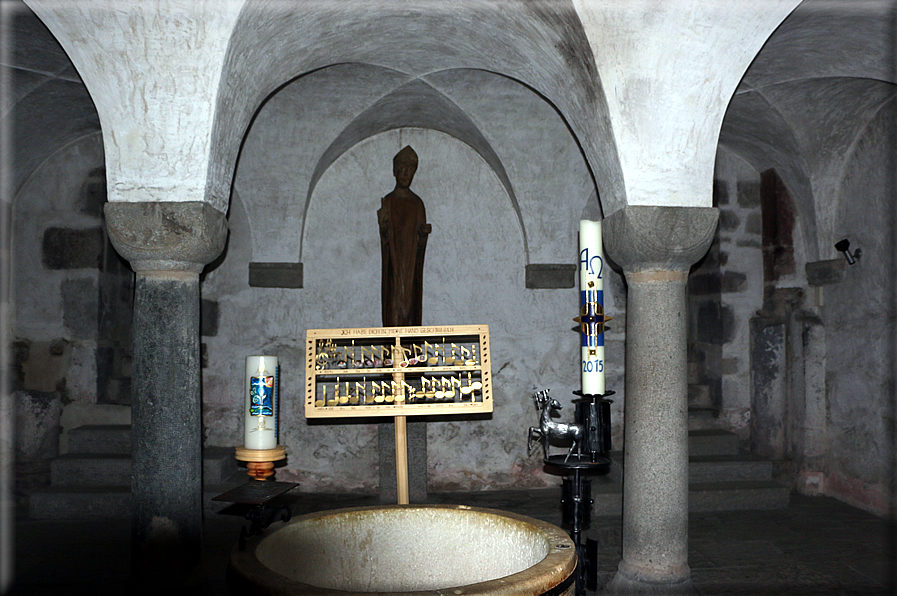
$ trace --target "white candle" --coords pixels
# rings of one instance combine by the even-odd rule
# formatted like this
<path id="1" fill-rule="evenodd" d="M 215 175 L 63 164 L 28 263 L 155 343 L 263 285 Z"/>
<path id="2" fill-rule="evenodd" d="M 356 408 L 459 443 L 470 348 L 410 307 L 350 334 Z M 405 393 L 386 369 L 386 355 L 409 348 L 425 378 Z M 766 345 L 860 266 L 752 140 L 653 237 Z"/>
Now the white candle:
<path id="1" fill-rule="evenodd" d="M 580 220 L 579 249 L 579 259 L 581 308 L 580 312 L 581 334 L 581 382 L 583 395 L 601 395 L 605 394 L 604 345 L 603 275 L 604 264 L 602 248 L 602 238 L 601 223 L 588 220 Z"/>
<path id="2" fill-rule="evenodd" d="M 272 449 L 277 447 L 277 418 L 278 400 L 277 390 L 278 362 L 275 356 L 251 356 L 246 358 L 246 371 L 244 387 L 245 402 L 244 409 L 245 422 L 244 447 L 248 449 Z"/>

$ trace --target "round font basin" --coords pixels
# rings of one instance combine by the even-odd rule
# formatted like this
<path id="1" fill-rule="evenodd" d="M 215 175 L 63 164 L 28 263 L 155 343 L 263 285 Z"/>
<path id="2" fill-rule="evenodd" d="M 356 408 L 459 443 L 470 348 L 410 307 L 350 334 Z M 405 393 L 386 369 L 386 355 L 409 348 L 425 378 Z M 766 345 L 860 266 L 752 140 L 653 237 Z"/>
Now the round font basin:
<path id="1" fill-rule="evenodd" d="M 305 515 L 279 527 L 273 526 L 265 535 L 248 539 L 245 551 L 233 550 L 229 570 L 229 584 L 234 593 L 267 595 L 414 594 L 433 596 L 494 594 L 521 596 L 574 594 L 572 581 L 576 562 L 574 545 L 565 532 L 556 526 L 527 517 L 495 510 L 457 506 L 399 505 L 336 510 Z"/>

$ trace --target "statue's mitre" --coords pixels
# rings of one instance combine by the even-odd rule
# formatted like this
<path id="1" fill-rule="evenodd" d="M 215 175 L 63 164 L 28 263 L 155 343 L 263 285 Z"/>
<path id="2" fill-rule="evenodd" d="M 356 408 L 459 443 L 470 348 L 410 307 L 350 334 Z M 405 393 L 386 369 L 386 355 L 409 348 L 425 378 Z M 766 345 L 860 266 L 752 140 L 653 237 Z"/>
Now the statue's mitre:
<path id="1" fill-rule="evenodd" d="M 410 146 L 406 146 L 396 154 L 393 161 L 394 163 L 394 167 L 400 165 L 411 165 L 416 168 L 418 165 L 418 157 L 415 151 Z"/>

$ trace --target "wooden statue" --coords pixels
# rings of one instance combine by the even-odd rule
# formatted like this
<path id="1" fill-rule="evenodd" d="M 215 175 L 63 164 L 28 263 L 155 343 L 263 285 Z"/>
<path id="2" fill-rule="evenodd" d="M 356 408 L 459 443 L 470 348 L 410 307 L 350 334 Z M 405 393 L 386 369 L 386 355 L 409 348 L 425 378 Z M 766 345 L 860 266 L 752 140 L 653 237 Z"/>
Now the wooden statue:
<path id="1" fill-rule="evenodd" d="M 418 165 L 418 158 L 411 146 L 406 146 L 393 158 L 393 172 L 396 179 L 396 188 L 382 199 L 381 208 L 377 211 L 381 241 L 382 269 L 382 323 L 384 327 L 409 326 L 421 326 L 423 267 L 425 250 L 428 236 L 432 226 L 426 222 L 425 206 L 422 200 L 409 188 Z"/>

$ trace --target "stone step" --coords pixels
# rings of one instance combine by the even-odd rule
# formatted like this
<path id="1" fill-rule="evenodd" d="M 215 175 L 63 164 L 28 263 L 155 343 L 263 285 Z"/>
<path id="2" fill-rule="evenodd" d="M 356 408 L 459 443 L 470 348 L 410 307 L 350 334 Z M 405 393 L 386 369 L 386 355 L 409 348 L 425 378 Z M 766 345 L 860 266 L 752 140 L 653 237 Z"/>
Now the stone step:
<path id="1" fill-rule="evenodd" d="M 787 508 L 790 496 L 790 489 L 771 480 L 762 481 L 738 481 L 690 483 L 689 488 L 689 511 L 697 512 L 743 510 L 762 510 Z M 592 481 L 592 516 L 622 516 L 622 486 L 614 482 Z"/>
<path id="2" fill-rule="evenodd" d="M 690 456 L 689 461 L 689 483 L 758 480 L 772 480 L 775 462 L 749 454 L 738 454 L 736 455 L 706 455 Z M 609 482 L 622 483 L 624 464 L 623 452 L 619 451 L 610 452 L 611 468 L 606 477 Z"/>
<path id="3" fill-rule="evenodd" d="M 775 463 L 750 454 L 740 453 L 738 436 L 727 431 L 715 430 L 697 430 L 689 432 L 689 511 L 717 511 L 747 509 L 770 509 L 787 507 L 790 489 L 772 480 Z M 593 478 L 592 485 L 593 515 L 622 515 L 622 484 L 624 473 L 624 453 L 619 451 L 610 452 L 611 468 L 607 475 Z"/>
<path id="4" fill-rule="evenodd" d="M 688 386 L 700 383 L 703 367 L 701 363 L 692 360 L 688 360 L 687 365 L 687 382 Z M 689 353 L 689 357 L 691 357 L 692 353 Z"/>
<path id="5" fill-rule="evenodd" d="M 721 455 L 691 456 L 689 463 L 689 483 L 697 483 L 735 481 L 748 481 L 771 480 L 772 476 L 774 463 L 756 456 L 747 454 Z"/>
<path id="6" fill-rule="evenodd" d="M 745 481 L 707 482 L 690 484 L 689 501 L 689 510 L 705 512 L 710 511 L 745 510 L 763 510 L 787 508 L 790 497 L 790 488 L 771 480 L 762 481 Z"/>
<path id="7" fill-rule="evenodd" d="M 130 433 L 131 425 L 85 425 L 71 430 L 67 433 L 68 441 L 68 453 L 102 454 L 130 454 L 131 450 Z"/>
<path id="8" fill-rule="evenodd" d="M 131 464 L 130 455 L 124 454 L 71 453 L 60 456 L 51 462 L 51 486 L 90 486 L 95 485 L 118 486 L 130 486 L 130 479 Z"/>
<path id="9" fill-rule="evenodd" d="M 51 482 L 53 486 L 93 485 L 131 486 L 131 464 L 130 455 L 111 453 L 67 453 L 51 462 Z M 245 476 L 245 470 L 241 470 L 233 456 L 233 449 L 224 447 L 208 447 L 203 450 L 203 479 L 205 484 L 219 484 L 232 482 Z"/>
<path id="10" fill-rule="evenodd" d="M 129 517 L 131 513 L 131 493 L 129 487 L 123 486 L 95 485 L 91 486 L 52 486 L 30 494 L 28 517 L 33 520 L 88 520 Z M 231 504 L 211 499 L 248 481 L 246 476 L 246 481 L 242 480 L 236 483 L 207 485 L 203 486 L 203 508 L 206 515 L 215 514 Z"/>
<path id="11" fill-rule="evenodd" d="M 690 461 L 693 467 L 694 462 L 709 462 L 716 458 L 730 458 L 734 456 L 743 456 L 742 459 L 753 461 L 757 458 L 740 453 L 738 436 L 730 432 L 717 429 L 709 429 L 705 430 L 690 430 L 688 434 Z M 623 455 L 622 450 L 616 450 L 609 453 L 612 464 L 609 476 L 617 482 L 622 477 Z M 705 468 L 722 467 L 723 463 L 706 463 Z M 700 475 L 693 480 L 702 480 Z M 739 477 L 729 479 L 741 479 Z"/>
<path id="12" fill-rule="evenodd" d="M 29 518 L 35 520 L 83 520 L 126 517 L 130 515 L 130 487 L 124 486 L 94 485 L 96 486 L 51 486 L 32 493 L 29 498 Z"/>
<path id="13" fill-rule="evenodd" d="M 688 425 L 689 431 L 704 429 L 713 429 L 718 428 L 719 420 L 719 411 L 716 407 L 710 406 L 706 407 L 693 405 L 688 405 Z"/>
<path id="14" fill-rule="evenodd" d="M 689 431 L 689 450 L 690 456 L 728 455 L 737 455 L 739 452 L 739 437 L 733 433 L 727 431 L 715 429 L 707 429 L 705 430 L 693 430 Z"/>

